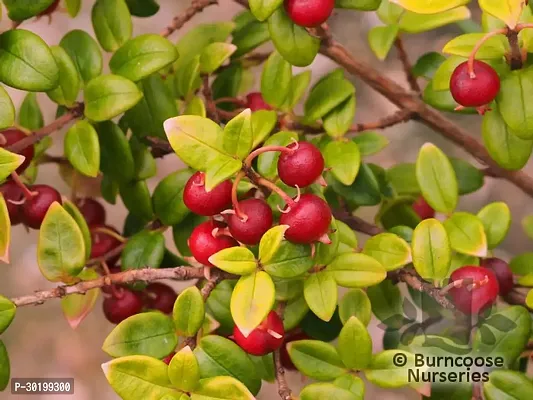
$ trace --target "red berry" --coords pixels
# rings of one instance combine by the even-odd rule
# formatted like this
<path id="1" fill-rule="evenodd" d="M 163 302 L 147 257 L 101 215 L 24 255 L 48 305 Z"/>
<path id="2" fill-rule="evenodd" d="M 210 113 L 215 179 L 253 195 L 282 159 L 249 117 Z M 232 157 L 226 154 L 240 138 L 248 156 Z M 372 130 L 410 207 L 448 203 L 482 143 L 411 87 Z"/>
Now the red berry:
<path id="1" fill-rule="evenodd" d="M 249 108 L 253 112 L 261 110 L 272 110 L 272 107 L 267 103 L 265 101 L 262 96 L 263 95 L 259 92 L 251 92 L 253 93 L 249 93 L 246 97 L 247 101 L 247 108 Z"/>
<path id="2" fill-rule="evenodd" d="M 205 174 L 201 172 L 197 172 L 192 175 L 185 186 L 183 196 L 183 200 L 186 206 L 194 213 L 205 216 L 210 216 L 218 214 L 222 211 L 230 207 L 231 201 L 232 182 L 229 180 L 224 181 L 208 192 L 206 192 L 204 182 L 205 178 Z"/>
<path id="3" fill-rule="evenodd" d="M 250 354 L 258 356 L 265 355 L 278 349 L 283 344 L 284 334 L 283 322 L 277 314 L 272 310 L 265 319 L 265 320 L 246 337 L 242 333 L 236 325 L 234 329 L 234 341 L 245 351 Z"/>
<path id="4" fill-rule="evenodd" d="M 240 242 L 249 245 L 254 245 L 259 243 L 261 238 L 265 232 L 269 230 L 273 222 L 273 217 L 272 210 L 264 200 L 253 198 L 239 202 L 239 208 L 247 217 L 246 221 L 241 220 L 241 218 L 235 214 L 228 215 L 226 218 L 231 235 Z"/>
<path id="5" fill-rule="evenodd" d="M 508 294 L 513 288 L 514 284 L 513 278 L 513 274 L 507 262 L 498 258 L 486 258 L 481 261 L 481 266 L 489 269 L 493 271 L 498 281 L 499 287 L 499 291 L 500 295 L 504 296 Z"/>
<path id="6" fill-rule="evenodd" d="M 5 141 L 0 138 L 0 147 L 6 148 L 18 142 L 26 137 L 25 133 L 17 129 L 8 129 L 1 132 L 0 133 L 4 137 Z M 17 174 L 22 174 L 27 167 L 28 167 L 34 156 L 34 147 L 35 146 L 31 145 L 15 153 L 22 155 L 26 158 L 23 162 L 16 170 Z"/>
<path id="7" fill-rule="evenodd" d="M 35 185 L 29 187 L 30 192 L 35 193 L 30 199 L 26 199 L 21 210 L 21 218 L 24 224 L 29 227 L 35 229 L 39 229 L 43 221 L 48 210 L 54 201 L 62 204 L 61 194 L 53 188 L 47 185 Z"/>
<path id="8" fill-rule="evenodd" d="M 169 365 L 172 359 L 176 353 L 177 352 L 173 352 L 171 353 L 162 360 L 165 364 Z"/>
<path id="9" fill-rule="evenodd" d="M 280 155 L 277 166 L 279 178 L 285 183 L 290 186 L 298 186 L 301 188 L 308 186 L 317 180 L 321 175 L 324 169 L 324 159 L 319 149 L 309 142 L 298 142 L 298 144 L 293 143 L 286 147 L 290 149 L 296 149 L 292 152 L 284 152 Z"/>
<path id="10" fill-rule="evenodd" d="M 486 268 L 475 266 L 463 266 L 452 273 L 450 278 L 451 282 L 466 279 L 471 279 L 477 286 L 471 290 L 468 290 L 472 282 L 466 282 L 462 287 L 452 288 L 450 294 L 456 307 L 465 314 L 477 314 L 489 307 L 495 302 L 499 291 L 499 286 L 497 278 L 493 271 Z"/>
<path id="11" fill-rule="evenodd" d="M 287 340 L 284 343 L 280 350 L 280 360 L 283 367 L 288 370 L 297 370 L 296 366 L 293 363 L 288 353 L 287 346 L 290 342 L 302 340 L 307 340 L 312 339 L 306 334 L 302 332 L 297 334 L 293 335 Z"/>
<path id="12" fill-rule="evenodd" d="M 4 197 L 7 208 L 9 214 L 10 220 L 12 226 L 19 224 L 21 221 L 21 205 L 12 203 L 11 201 L 19 202 L 25 197 L 22 190 L 17 184 L 12 181 L 8 181 L 0 186 L 0 192 Z"/>
<path id="13" fill-rule="evenodd" d="M 335 0 L 285 0 L 285 8 L 290 19 L 297 25 L 305 27 L 315 27 L 325 22 L 331 14 L 335 5 Z"/>
<path id="14" fill-rule="evenodd" d="M 177 298 L 177 294 L 173 288 L 163 283 L 156 282 L 150 284 L 145 288 L 144 293 L 144 302 L 146 307 L 150 309 L 158 310 L 166 314 L 170 314 L 173 310 L 174 304 Z"/>
<path id="15" fill-rule="evenodd" d="M 48 15 L 52 13 L 58 8 L 60 1 L 61 0 L 55 0 L 46 10 L 42 11 L 39 15 L 40 16 Z"/>
<path id="16" fill-rule="evenodd" d="M 92 242 L 91 253 L 91 258 L 97 258 L 102 256 L 108 253 L 117 247 L 121 245 L 121 242 L 116 238 L 106 233 L 102 232 L 96 231 L 96 229 L 101 227 L 116 232 L 118 235 L 118 231 L 114 228 L 110 226 L 104 225 L 97 225 L 91 227 L 91 238 Z M 117 262 L 120 257 L 120 253 L 112 258 L 107 260 L 107 264 L 111 267 Z"/>
<path id="17" fill-rule="evenodd" d="M 475 78 L 471 78 L 468 68 L 468 62 L 466 61 L 458 65 L 452 74 L 450 81 L 450 90 L 453 97 L 459 104 L 465 107 L 480 107 L 489 103 L 496 97 L 500 89 L 500 80 L 496 71 L 489 65 L 481 61 L 474 60 L 473 70 L 475 74 Z"/>
<path id="18" fill-rule="evenodd" d="M 281 215 L 280 220 L 280 225 L 290 225 L 285 234 L 286 239 L 292 242 L 305 244 L 315 242 L 322 238 L 328 232 L 332 216 L 331 211 L 328 205 L 325 201 L 313 194 L 303 194 L 295 205 L 290 207 L 289 211 Z"/>
<path id="19" fill-rule="evenodd" d="M 213 266 L 208 260 L 210 256 L 226 248 L 238 246 L 238 242 L 234 239 L 228 236 L 222 235 L 214 237 L 213 232 L 214 228 L 221 228 L 221 225 L 212 221 L 207 221 L 194 228 L 188 241 L 189 248 L 194 258 L 200 263 L 206 266 Z"/>
<path id="20" fill-rule="evenodd" d="M 117 324 L 129 317 L 139 313 L 142 309 L 143 305 L 140 294 L 124 288 L 119 288 L 117 294 L 110 297 L 106 297 L 103 302 L 103 312 L 108 321 L 112 323 Z"/>
<path id="21" fill-rule="evenodd" d="M 435 215 L 435 211 L 426 201 L 423 196 L 419 196 L 413 204 L 412 207 L 413 209 L 416 213 L 422 220 L 430 218 L 433 218 Z"/>
<path id="22" fill-rule="evenodd" d="M 88 225 L 88 226 L 99 225 L 104 225 L 106 218 L 106 211 L 102 204 L 94 199 L 90 198 L 85 198 L 78 201 L 77 204 L 81 213 L 84 217 Z"/>

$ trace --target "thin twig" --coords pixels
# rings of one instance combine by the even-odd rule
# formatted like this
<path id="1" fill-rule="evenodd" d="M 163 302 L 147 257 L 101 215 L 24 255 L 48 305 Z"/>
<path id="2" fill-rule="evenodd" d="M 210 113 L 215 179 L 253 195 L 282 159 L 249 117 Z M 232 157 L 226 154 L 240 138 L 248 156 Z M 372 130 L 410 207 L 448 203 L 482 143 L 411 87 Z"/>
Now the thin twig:
<path id="1" fill-rule="evenodd" d="M 174 18 L 171 24 L 161 31 L 160 36 L 167 37 L 177 30 L 179 30 L 182 26 L 205 8 L 211 5 L 218 4 L 218 0 L 193 0 L 191 5 L 182 13 Z"/>
<path id="2" fill-rule="evenodd" d="M 434 286 L 430 283 L 424 281 L 413 272 L 406 269 L 400 269 L 391 273 L 391 274 L 397 276 L 399 280 L 403 281 L 417 291 L 423 292 L 425 293 L 434 299 L 443 307 L 447 309 L 454 310 L 455 308 L 454 304 L 444 296 L 441 294 L 440 289 Z"/>
<path id="3" fill-rule="evenodd" d="M 348 225 L 352 230 L 360 232 L 370 236 L 375 236 L 384 231 L 381 228 L 377 226 L 365 221 L 357 216 L 351 215 L 348 211 L 340 210 L 333 210 L 333 215 L 336 219 L 341 221 Z"/>
<path id="4" fill-rule="evenodd" d="M 292 392 L 286 380 L 285 375 L 285 371 L 281 363 L 280 355 L 280 351 L 278 348 L 274 353 L 274 359 L 277 385 L 278 387 L 278 394 L 282 400 L 292 400 Z M 278 306 L 277 313 L 282 320 L 286 304 L 284 302 L 280 302 Z"/>
<path id="5" fill-rule="evenodd" d="M 413 75 L 412 70 L 412 64 L 411 64 L 404 46 L 402 38 L 398 36 L 395 42 L 395 46 L 397 50 L 398 54 L 398 58 L 399 58 L 402 64 L 407 79 L 412 90 L 419 92 L 421 91 L 420 87 L 417 81 L 417 78 Z"/>
<path id="6" fill-rule="evenodd" d="M 215 103 L 213 99 L 212 90 L 209 84 L 209 75 L 204 75 L 203 78 L 203 86 L 202 93 L 204 97 L 206 105 L 206 110 L 209 117 L 219 125 L 220 122 L 218 111 Z"/>

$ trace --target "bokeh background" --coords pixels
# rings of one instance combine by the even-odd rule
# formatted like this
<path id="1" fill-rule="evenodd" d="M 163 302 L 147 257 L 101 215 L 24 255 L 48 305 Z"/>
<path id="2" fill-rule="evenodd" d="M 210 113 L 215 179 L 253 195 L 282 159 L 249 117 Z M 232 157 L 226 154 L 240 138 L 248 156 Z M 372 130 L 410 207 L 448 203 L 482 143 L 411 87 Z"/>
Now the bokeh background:
<path id="1" fill-rule="evenodd" d="M 49 301 L 40 306 L 20 308 L 9 330 L 2 337 L 9 351 L 12 365 L 12 377 L 73 377 L 75 381 L 75 394 L 71 396 L 29 396 L 0 393 L 0 399 L 59 400 L 70 398 L 77 400 L 110 400 L 119 398 L 108 385 L 100 367 L 109 357 L 100 349 L 104 339 L 114 327 L 103 318 L 100 298 L 94 312 L 75 330 L 71 329 L 62 315 L 59 301 Z M 0 293 L 8 297 L 30 294 L 33 290 L 52 288 L 52 284 L 41 277 L 36 261 L 37 231 L 28 232 L 18 225 L 12 233 L 11 265 L 0 265 Z M 366 61 L 401 84 L 406 85 L 402 68 L 393 49 L 385 62 L 379 62 L 370 51 L 367 40 L 367 33 L 370 28 L 381 23 L 375 14 L 346 10 L 336 10 L 329 22 L 334 38 L 347 46 L 357 58 Z M 522 217 L 533 211 L 533 205 L 528 197 L 506 182 L 487 178 L 483 189 L 473 194 L 462 197 L 460 205 L 461 210 L 477 212 L 487 202 L 501 200 L 506 201 L 512 209 L 513 223 L 510 235 L 502 246 L 499 255 L 504 256 L 528 250 L 531 244 L 522 232 L 520 224 Z M 429 140 L 450 154 L 472 160 L 467 154 L 422 125 L 410 122 L 387 129 L 383 133 L 390 141 L 390 146 L 369 160 L 387 167 L 399 162 L 413 162 L 421 145 Z M 65 33 L 73 29 L 84 29 L 93 35 L 89 12 L 94 1 L 84 0 L 84 7 L 76 18 L 72 19 L 64 12 L 55 12 L 51 25 L 46 18 L 24 22 L 21 27 L 37 33 L 50 45 L 57 44 Z M 357 122 L 370 122 L 395 111 L 396 107 L 357 79 L 350 77 L 357 87 Z M 405 35 L 403 39 L 413 62 L 421 54 L 433 50 L 440 51 L 447 41 L 461 32 L 455 24 L 438 30 L 418 35 Z M 179 13 L 189 5 L 189 0 L 160 0 L 161 10 L 156 16 L 146 19 L 134 18 L 134 35 L 157 32 L 170 23 L 173 16 Z M 220 0 L 220 5 L 209 7 L 169 38 L 175 43 L 185 32 L 200 23 L 231 19 L 242 8 L 229 0 Z M 421 396 L 410 389 L 387 391 L 368 385 L 366 399 L 399 400 L 417 399 Z M 52 185 L 67 196 L 71 191 L 59 175 L 57 166 L 48 164 L 40 167 L 38 182 Z M 151 180 L 151 191 L 161 178 L 182 166 L 177 157 L 170 155 L 159 161 L 158 177 Z M 115 206 L 108 206 L 108 222 L 120 229 L 127 214 L 119 199 Z M 480 118 L 476 116 L 448 116 L 467 128 L 473 136 L 480 137 Z M 313 81 L 335 67 L 331 61 L 319 55 L 310 67 L 313 71 Z M 46 124 L 53 121 L 57 107 L 44 95 L 38 94 Z M 265 383 L 258 399 L 269 400 L 278 398 L 275 386 Z M 54 155 L 61 155 L 63 131 L 53 134 L 54 145 L 49 152 Z M 381 349 L 382 331 L 376 327 L 376 321 L 371 321 L 375 352 Z M 297 374 L 288 373 L 289 383 L 296 393 L 306 382 Z M 17 107 L 21 103 L 25 92 L 9 90 Z M 368 207 L 361 215 L 371 219 L 376 211 Z M 0 32 L 9 29 L 10 22 L 5 18 L 0 24 Z M 474 19 L 479 16 L 478 10 L 473 8 Z M 168 244 L 173 247 L 171 236 L 168 234 Z M 254 87 L 259 90 L 259 78 Z M 525 168 L 531 173 L 531 164 Z"/>

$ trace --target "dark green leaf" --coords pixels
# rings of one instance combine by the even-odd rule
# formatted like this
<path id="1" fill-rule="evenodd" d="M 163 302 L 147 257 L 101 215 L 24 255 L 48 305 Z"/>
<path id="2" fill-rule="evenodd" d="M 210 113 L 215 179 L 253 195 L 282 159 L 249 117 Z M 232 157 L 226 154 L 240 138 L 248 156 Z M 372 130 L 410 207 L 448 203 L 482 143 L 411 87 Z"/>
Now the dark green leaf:
<path id="1" fill-rule="evenodd" d="M 208 312 L 212 314 L 221 325 L 219 329 L 220 333 L 223 334 L 233 332 L 234 322 L 231 316 L 230 307 L 231 296 L 236 282 L 235 280 L 226 280 L 217 285 L 217 286 L 212 292 L 207 301 L 206 304 Z"/>
<path id="2" fill-rule="evenodd" d="M 157 174 L 157 167 L 155 159 L 150 150 L 147 146 L 141 143 L 136 137 L 132 137 L 129 142 L 133 157 L 134 161 L 135 168 L 134 177 L 137 180 L 145 180 L 150 178 Z"/>
<path id="3" fill-rule="evenodd" d="M 533 68 L 527 68 L 513 71 L 502 77 L 500 90 L 497 97 L 498 108 L 504 121 L 511 131 L 517 136 L 522 139 L 533 139 L 533 108 L 530 109 L 530 103 L 527 99 L 527 95 L 533 88 Z"/>
<path id="4" fill-rule="evenodd" d="M 382 199 L 378 181 L 372 170 L 368 164 L 362 163 L 360 166 L 357 176 L 353 184 L 349 186 L 344 185 L 334 178 L 327 178 L 328 183 L 337 194 L 345 198 L 349 205 L 354 208 L 358 206 L 370 206 L 379 204 Z"/>
<path id="5" fill-rule="evenodd" d="M 270 36 L 267 22 L 254 21 L 246 25 L 241 29 L 233 33 L 233 38 L 232 43 L 237 46 L 237 51 L 234 53 L 232 58 L 237 58 L 249 52 L 269 40 Z"/>
<path id="6" fill-rule="evenodd" d="M 364 132 L 352 138 L 353 142 L 357 143 L 361 155 L 365 156 L 372 155 L 380 151 L 384 148 L 389 144 L 389 140 L 385 137 L 375 132 L 370 131 Z"/>
<path id="7" fill-rule="evenodd" d="M 10 361 L 7 350 L 3 341 L 0 339 L 0 391 L 4 391 L 8 385 L 10 380 Z"/>
<path id="8" fill-rule="evenodd" d="M 110 176 L 113 180 L 126 182 L 132 180 L 134 175 L 134 162 L 130 147 L 126 137 L 119 127 L 114 123 L 110 121 L 106 121 L 98 124 L 96 128 L 98 135 L 101 152 L 100 164 L 100 168 L 103 173 Z M 120 168 L 116 168 L 116 160 L 120 159 Z"/>
<path id="9" fill-rule="evenodd" d="M 411 71 L 415 77 L 424 77 L 428 79 L 432 79 L 435 72 L 438 68 L 446 59 L 443 55 L 437 52 L 428 52 L 421 56 L 417 61 L 413 67 Z"/>
<path id="10" fill-rule="evenodd" d="M 163 233 L 152 231 L 143 231 L 138 233 L 129 239 L 121 255 L 121 266 L 122 270 L 148 268 L 158 268 L 162 261 L 165 249 Z"/>
<path id="11" fill-rule="evenodd" d="M 475 192 L 483 186 L 484 182 L 484 177 L 483 173 L 468 162 L 461 159 L 454 158 L 450 158 L 450 162 L 453 168 L 457 179 L 459 195 L 463 195 Z"/>
<path id="12" fill-rule="evenodd" d="M 8 12 L 8 16 L 11 20 L 16 21 L 21 21 L 36 16 L 44 11 L 53 4 L 54 0 L 4 0 L 3 2 Z"/>
<path id="13" fill-rule="evenodd" d="M 183 202 L 183 190 L 188 180 L 193 174 L 189 169 L 184 169 L 173 172 L 160 181 L 153 194 L 152 200 L 155 214 L 166 225 L 175 225 L 180 223 L 187 215 L 190 212 Z"/>
<path id="14" fill-rule="evenodd" d="M 381 0 L 335 0 L 335 8 L 350 9 L 354 9 L 364 11 L 374 11 L 378 9 L 381 3 Z"/>
<path id="15" fill-rule="evenodd" d="M 126 4 L 127 4 L 131 14 L 138 17 L 149 17 L 155 15 L 159 11 L 160 7 L 156 0 L 126 0 Z"/>
<path id="16" fill-rule="evenodd" d="M 392 327 L 397 329 L 402 326 L 396 325 L 403 319 L 402 298 L 399 288 L 390 281 L 386 280 L 379 284 L 368 288 L 367 293 L 371 303 L 372 313 L 381 321 Z"/>
<path id="17" fill-rule="evenodd" d="M 119 188 L 120 195 L 127 209 L 138 217 L 143 218 L 147 220 L 151 220 L 153 216 L 152 200 L 146 181 L 138 181 L 136 182 L 120 183 Z"/>
<path id="18" fill-rule="evenodd" d="M 279 157 L 279 152 L 267 152 L 259 155 L 257 163 L 258 172 L 267 179 L 274 179 L 277 175 L 277 164 Z M 297 140 L 298 135 L 294 132 L 282 131 L 273 135 L 265 141 L 264 146 L 286 146 L 293 142 L 293 138 Z"/>

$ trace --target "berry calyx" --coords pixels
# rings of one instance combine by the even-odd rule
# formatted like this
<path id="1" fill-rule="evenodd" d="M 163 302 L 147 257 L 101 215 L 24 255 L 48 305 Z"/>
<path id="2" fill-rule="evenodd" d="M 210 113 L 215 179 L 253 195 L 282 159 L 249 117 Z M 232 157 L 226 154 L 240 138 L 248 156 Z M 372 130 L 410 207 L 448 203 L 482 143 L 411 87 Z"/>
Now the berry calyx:
<path id="1" fill-rule="evenodd" d="M 90 198 L 83 198 L 85 199 L 80 199 L 77 203 L 79 210 L 85 219 L 89 227 L 96 225 L 104 225 L 106 218 L 106 211 L 102 204 L 94 199 Z"/>
<path id="2" fill-rule="evenodd" d="M 200 263 L 206 266 L 212 267 L 213 266 L 209 261 L 209 257 L 218 252 L 226 248 L 238 246 L 238 242 L 231 237 L 214 233 L 215 228 L 222 228 L 221 224 L 210 221 L 206 221 L 195 228 L 192 232 L 188 240 L 188 246 L 194 258 Z"/>
<path id="3" fill-rule="evenodd" d="M 259 92 L 251 92 L 253 93 L 249 93 L 246 97 L 247 101 L 246 107 L 250 109 L 253 112 L 261 110 L 272 110 L 272 108 L 264 99 L 261 93 Z"/>
<path id="4" fill-rule="evenodd" d="M 207 192 L 205 188 L 205 174 L 202 172 L 197 172 L 191 176 L 185 186 L 183 194 L 183 200 L 186 206 L 194 213 L 199 215 L 208 216 L 215 215 L 228 208 L 231 204 L 231 196 L 232 184 L 230 180 L 227 180 L 214 187 L 211 191 Z"/>
<path id="5" fill-rule="evenodd" d="M 307 340 L 312 339 L 308 335 L 303 332 L 291 335 L 288 339 L 284 341 L 283 345 L 280 350 L 280 361 L 283 367 L 287 370 L 297 370 L 288 353 L 287 346 L 290 342 L 302 340 Z"/>
<path id="6" fill-rule="evenodd" d="M 319 241 L 323 241 L 327 235 L 332 217 L 331 211 L 328 205 L 325 201 L 313 194 L 303 194 L 297 202 L 281 215 L 280 220 L 280 224 L 290 226 L 285 233 L 286 240 L 295 243 L 307 244 Z"/>
<path id="7" fill-rule="evenodd" d="M 24 194 L 22 190 L 14 181 L 8 181 L 0 186 L 0 192 L 3 196 L 6 204 L 10 219 L 11 225 L 14 226 L 21 222 L 21 206 L 24 198 Z"/>
<path id="8" fill-rule="evenodd" d="M 24 224 L 29 227 L 35 229 L 39 229 L 50 206 L 55 202 L 62 204 L 61 194 L 53 188 L 47 185 L 34 185 L 28 188 L 32 193 L 31 197 L 26 199 L 21 208 L 21 218 Z"/>
<path id="9" fill-rule="evenodd" d="M 297 25 L 305 27 L 315 27 L 320 25 L 328 19 L 334 8 L 335 4 L 335 0 L 285 0 L 285 8 L 290 19 Z"/>
<path id="10" fill-rule="evenodd" d="M 493 271 L 498 281 L 499 287 L 499 294 L 503 296 L 507 295 L 513 288 L 514 284 L 513 278 L 513 274 L 510 268 L 508 263 L 501 259 L 497 258 L 485 258 L 487 259 L 482 259 L 480 265 L 484 267 Z"/>
<path id="11" fill-rule="evenodd" d="M 423 220 L 430 218 L 434 218 L 435 214 L 435 210 L 427 203 L 423 196 L 419 196 L 412 205 L 412 207 L 416 214 Z"/>
<path id="12" fill-rule="evenodd" d="M 287 148 L 294 151 L 288 152 L 281 152 L 277 166 L 279 178 L 285 183 L 290 186 L 297 186 L 301 188 L 308 186 L 319 179 L 324 169 L 324 159 L 319 149 L 309 142 L 299 142 L 288 145 Z"/>
<path id="13" fill-rule="evenodd" d="M 174 304 L 177 298 L 177 294 L 173 288 L 163 283 L 156 282 L 148 285 L 144 290 L 144 302 L 145 306 L 149 309 L 158 310 L 166 314 L 172 313 Z"/>
<path id="14" fill-rule="evenodd" d="M 457 309 L 468 315 L 476 315 L 488 308 L 496 301 L 499 290 L 499 286 L 497 278 L 493 271 L 484 267 L 472 266 L 463 266 L 452 273 L 450 277 L 451 284 L 456 282 L 457 286 L 450 289 L 449 292 Z"/>
<path id="15" fill-rule="evenodd" d="M 474 78 L 470 73 L 467 61 L 459 64 L 453 72 L 450 81 L 450 90 L 452 95 L 456 102 L 465 107 L 482 107 L 492 102 L 497 95 L 500 89 L 500 79 L 496 71 L 490 65 L 478 60 L 474 60 L 473 65 Z"/>
<path id="16" fill-rule="evenodd" d="M 0 132 L 0 147 L 6 148 L 16 143 L 28 136 L 23 132 L 17 129 L 8 129 Z M 35 146 L 31 145 L 15 153 L 22 155 L 26 158 L 23 162 L 16 170 L 17 174 L 22 174 L 26 169 L 28 167 L 34 156 L 34 147 Z"/>
<path id="17" fill-rule="evenodd" d="M 91 252 L 91 258 L 96 258 L 101 257 L 105 255 L 114 249 L 121 245 L 121 242 L 115 237 L 104 232 L 98 231 L 98 228 L 104 228 L 110 230 L 114 232 L 119 233 L 115 228 L 107 225 L 96 225 L 91 227 L 91 239 L 92 243 Z M 119 254 L 107 260 L 107 264 L 111 267 L 117 262 L 121 255 Z"/>
<path id="18" fill-rule="evenodd" d="M 119 288 L 117 293 L 109 297 L 106 297 L 103 302 L 103 312 L 108 321 L 112 323 L 117 324 L 128 318 L 141 312 L 143 305 L 141 297 L 138 293 L 125 288 Z"/>
<path id="19" fill-rule="evenodd" d="M 249 245 L 254 245 L 259 243 L 261 238 L 270 228 L 273 222 L 273 214 L 269 205 L 262 199 L 251 198 L 238 202 L 240 212 L 244 214 L 245 218 L 242 218 L 235 214 L 226 215 L 226 219 L 230 233 L 239 242 Z"/>
<path id="20" fill-rule="evenodd" d="M 258 356 L 262 356 L 274 351 L 282 346 L 285 334 L 282 321 L 275 311 L 271 311 L 262 323 L 245 337 L 243 333 L 235 325 L 233 334 L 235 342 L 247 353 Z"/>

